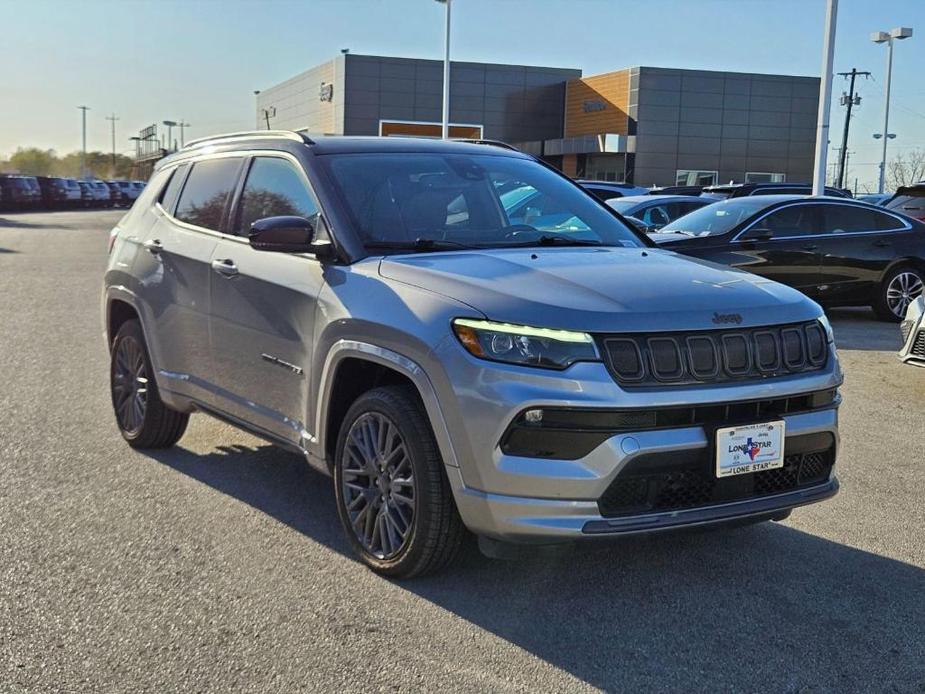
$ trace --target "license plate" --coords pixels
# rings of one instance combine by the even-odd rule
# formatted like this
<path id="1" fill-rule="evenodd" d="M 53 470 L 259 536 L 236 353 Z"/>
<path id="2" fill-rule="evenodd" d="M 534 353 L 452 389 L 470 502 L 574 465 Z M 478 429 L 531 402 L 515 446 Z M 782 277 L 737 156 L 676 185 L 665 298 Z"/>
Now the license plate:
<path id="1" fill-rule="evenodd" d="M 785 425 L 784 420 L 766 423 L 752 424 L 718 429 L 716 433 L 716 477 L 720 478 L 757 472 L 782 467 L 784 462 L 783 448 L 785 439 Z"/>

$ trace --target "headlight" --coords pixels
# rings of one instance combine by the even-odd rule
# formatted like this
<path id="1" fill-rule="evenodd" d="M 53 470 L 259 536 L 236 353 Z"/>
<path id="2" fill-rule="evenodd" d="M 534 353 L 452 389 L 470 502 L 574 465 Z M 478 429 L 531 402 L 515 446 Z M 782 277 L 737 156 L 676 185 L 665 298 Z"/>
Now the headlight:
<path id="1" fill-rule="evenodd" d="M 563 369 L 578 361 L 597 361 L 599 357 L 592 337 L 586 333 L 524 326 L 461 318 L 453 320 L 453 331 L 469 353 L 477 357 L 494 361 L 556 369 Z"/>
<path id="2" fill-rule="evenodd" d="M 834 343 L 834 335 L 832 327 L 827 317 L 824 314 L 817 319 L 819 323 L 825 332 L 827 343 Z"/>

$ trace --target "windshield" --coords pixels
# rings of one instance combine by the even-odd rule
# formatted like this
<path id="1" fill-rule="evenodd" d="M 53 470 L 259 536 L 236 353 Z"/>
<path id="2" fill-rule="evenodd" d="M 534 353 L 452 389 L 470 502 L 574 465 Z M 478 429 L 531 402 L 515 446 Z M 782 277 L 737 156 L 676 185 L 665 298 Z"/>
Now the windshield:
<path id="1" fill-rule="evenodd" d="M 730 231 L 740 223 L 773 203 L 766 198 L 745 197 L 726 200 L 707 205 L 685 215 L 661 228 L 659 232 L 668 233 L 680 233 L 696 236 L 710 236 L 724 234 Z"/>
<path id="2" fill-rule="evenodd" d="M 413 248 L 420 250 L 547 245 L 592 245 L 638 247 L 646 245 L 639 237 L 582 190 L 536 161 L 509 156 L 430 153 L 396 154 L 367 153 L 322 156 L 367 248 Z"/>

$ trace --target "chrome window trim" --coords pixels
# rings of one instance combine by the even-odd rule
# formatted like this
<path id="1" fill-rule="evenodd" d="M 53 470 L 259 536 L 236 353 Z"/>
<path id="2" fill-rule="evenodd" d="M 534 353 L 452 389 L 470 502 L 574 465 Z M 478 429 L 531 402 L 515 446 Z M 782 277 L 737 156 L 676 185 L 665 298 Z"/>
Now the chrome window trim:
<path id="1" fill-rule="evenodd" d="M 807 235 L 781 236 L 763 240 L 768 242 L 773 241 L 801 239 L 838 237 L 838 238 L 909 231 L 913 228 L 912 224 L 902 218 L 898 215 L 887 210 L 876 209 L 872 210 L 887 215 L 903 225 L 901 228 L 879 230 L 846 232 L 836 233 L 832 232 Z M 732 239 L 730 243 L 737 242 L 741 243 L 752 241 L 751 239 L 741 239 L 743 235 L 748 233 L 755 225 L 771 214 L 790 207 L 811 205 L 826 206 L 839 206 L 869 209 L 867 205 L 842 202 L 811 200 L 806 200 L 787 203 L 766 211 L 762 215 L 751 222 Z"/>

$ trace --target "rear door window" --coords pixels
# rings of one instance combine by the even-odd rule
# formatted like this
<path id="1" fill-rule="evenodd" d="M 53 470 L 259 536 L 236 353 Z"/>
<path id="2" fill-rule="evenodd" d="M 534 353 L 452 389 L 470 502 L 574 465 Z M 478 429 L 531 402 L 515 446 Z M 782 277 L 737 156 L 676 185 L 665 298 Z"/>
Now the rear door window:
<path id="1" fill-rule="evenodd" d="M 252 224 L 259 219 L 278 216 L 299 216 L 314 222 L 318 211 L 318 205 L 302 177 L 293 164 L 281 157 L 256 157 L 251 165 L 242 194 L 236 230 L 239 235 L 247 235 Z"/>
<path id="2" fill-rule="evenodd" d="M 236 184 L 242 161 L 241 157 L 202 160 L 193 164 L 179 198 L 174 216 L 178 219 L 193 225 L 221 232 L 224 214 L 231 194 Z"/>

